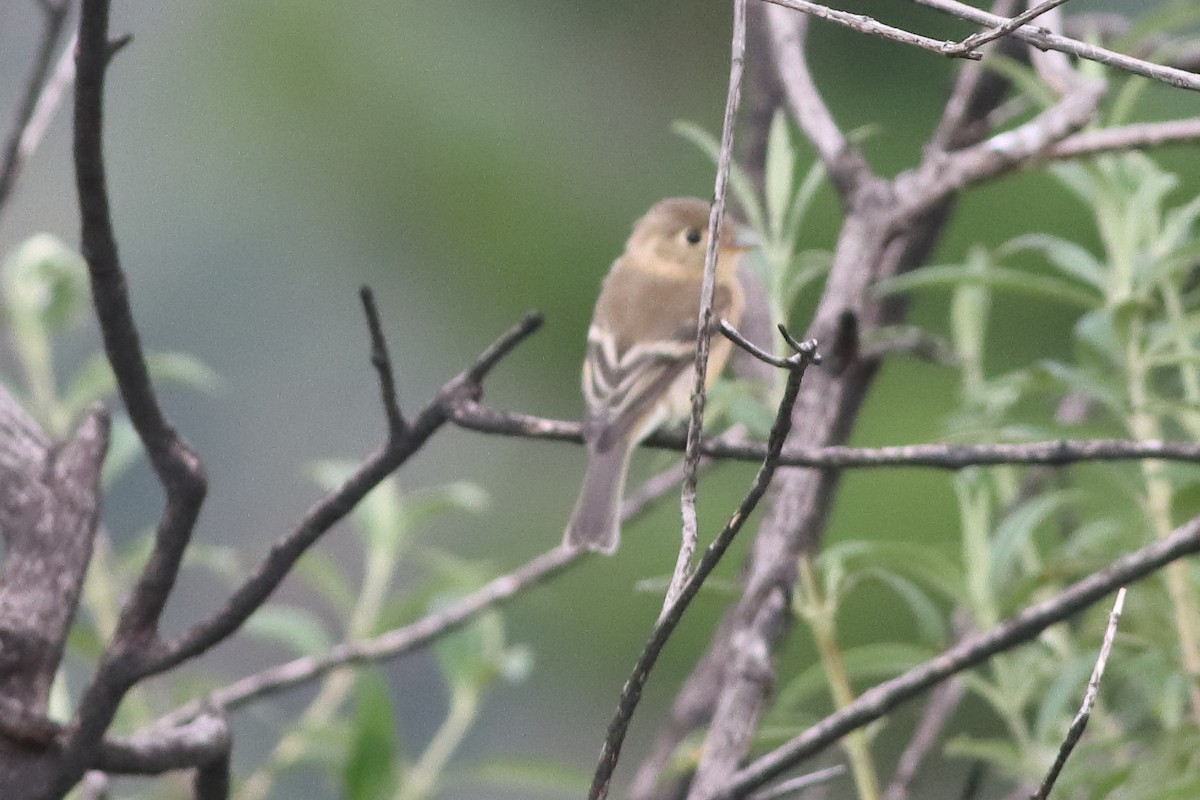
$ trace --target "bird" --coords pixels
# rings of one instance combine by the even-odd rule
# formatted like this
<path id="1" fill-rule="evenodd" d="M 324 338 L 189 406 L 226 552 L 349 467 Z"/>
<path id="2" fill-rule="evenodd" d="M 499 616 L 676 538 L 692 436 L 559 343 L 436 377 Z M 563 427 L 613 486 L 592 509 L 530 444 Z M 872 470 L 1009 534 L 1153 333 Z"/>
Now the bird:
<path id="1" fill-rule="evenodd" d="M 587 456 L 586 473 L 562 542 L 567 548 L 611 554 L 618 548 L 620 533 L 620 506 L 631 456 L 635 446 L 667 421 L 685 419 L 690 409 L 701 295 L 711 204 L 699 198 L 680 197 L 661 200 L 635 223 L 621 255 L 615 260 L 603 282 L 588 330 L 581 382 L 586 411 L 582 427 Z M 747 246 L 735 223 L 725 220 L 719 230 L 713 301 L 713 334 L 721 318 L 736 326 L 745 305 L 738 277 L 738 263 Z M 719 336 L 711 341 L 705 385 L 713 383 L 729 355 L 733 343 Z"/>

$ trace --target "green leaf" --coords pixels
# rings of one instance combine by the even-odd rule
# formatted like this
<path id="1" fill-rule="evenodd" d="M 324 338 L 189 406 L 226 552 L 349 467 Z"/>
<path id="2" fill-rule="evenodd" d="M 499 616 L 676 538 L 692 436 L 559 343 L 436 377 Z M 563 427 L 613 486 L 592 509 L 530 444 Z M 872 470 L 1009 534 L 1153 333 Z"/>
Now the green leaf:
<path id="1" fill-rule="evenodd" d="M 1047 234 L 1029 234 L 1014 238 L 1000 248 L 997 255 L 1003 255 L 1024 251 L 1035 251 L 1043 255 L 1051 265 L 1067 276 L 1081 282 L 1095 290 L 1098 295 L 1103 296 L 1107 286 L 1107 271 L 1104 265 L 1087 249 L 1076 243 L 1060 237 Z"/>
<path id="2" fill-rule="evenodd" d="M 438 639 L 435 645 L 435 652 L 444 677 L 451 686 L 462 686 L 474 690 L 487 685 L 497 676 L 504 649 L 504 631 L 502 619 L 497 612 L 481 614 L 474 622 L 456 632 Z M 430 610 L 435 611 L 439 607 L 453 602 L 453 598 L 445 597 Z"/>
<path id="3" fill-rule="evenodd" d="M 1009 268 L 995 266 L 982 273 L 961 265 L 926 266 L 913 272 L 880 281 L 873 288 L 873 295 L 882 296 L 930 288 L 950 288 L 962 285 L 980 285 L 1055 301 L 1085 309 L 1096 308 L 1103 299 L 1070 283 L 1044 275 L 1032 274 Z"/>
<path id="4" fill-rule="evenodd" d="M 919 647 L 905 643 L 876 643 L 847 649 L 842 652 L 842 659 L 847 675 L 854 680 L 874 680 L 891 678 L 926 661 L 935 654 L 932 649 Z M 814 664 L 789 681 L 779 693 L 777 704 L 779 708 L 788 709 L 803 707 L 827 689 L 828 684 L 823 667 L 819 664 Z"/>
<path id="5" fill-rule="evenodd" d="M 946 625 L 943 613 L 924 590 L 912 581 L 898 574 L 880 569 L 873 569 L 864 571 L 864 576 L 880 581 L 892 590 L 906 605 L 917 623 L 921 639 L 926 642 L 935 643 L 945 642 L 946 636 Z"/>
<path id="6" fill-rule="evenodd" d="M 989 579 L 994 586 L 1003 587 L 1017 571 L 1016 561 L 1019 553 L 1025 545 L 1031 541 L 1034 532 L 1039 525 L 1069 502 L 1078 497 L 1077 493 L 1060 491 L 1044 494 L 1022 504 L 1005 516 L 996 527 L 991 537 Z"/>
<path id="7" fill-rule="evenodd" d="M 768 225 L 772 238 L 776 239 L 780 237 L 784 222 L 784 217 L 789 207 L 792 193 L 795 168 L 795 154 L 791 143 L 789 129 L 785 112 L 781 108 L 776 110 L 769 128 L 764 165 L 764 188 Z"/>
<path id="8" fill-rule="evenodd" d="M 827 274 L 832 266 L 833 254 L 829 251 L 823 251 L 811 250 L 800 253 L 793 259 L 791 272 L 784 288 L 780 307 L 781 311 L 790 313 L 795 305 L 800 294 L 809 284 Z"/>
<path id="9" fill-rule="evenodd" d="M 346 761 L 342 773 L 342 796 L 348 800 L 379 800 L 390 796 L 397 784 L 399 775 L 399 743 L 395 728 L 393 709 L 386 685 L 375 670 L 363 670 L 357 675 L 355 709 Z"/>
<path id="10" fill-rule="evenodd" d="M 793 249 L 798 236 L 800 225 L 806 214 L 816 192 L 821 185 L 825 177 L 825 172 L 823 164 L 816 160 L 810 167 L 795 194 L 783 231 L 783 240 L 789 244 L 789 249 Z"/>
<path id="11" fill-rule="evenodd" d="M 329 650 L 332 643 L 322 624 L 312 613 L 296 607 L 274 604 L 269 604 L 262 607 L 248 619 L 243 629 L 249 635 L 257 639 L 276 643 L 299 655 L 311 655 Z"/>
<path id="12" fill-rule="evenodd" d="M 51 234 L 43 233 L 31 237 L 18 246 L 0 269 L 5 304 L 13 320 L 35 318 L 47 333 L 66 329 L 82 321 L 88 306 L 88 274 L 86 262 L 79 254 Z"/>
<path id="13" fill-rule="evenodd" d="M 823 561 L 828 558 L 838 558 L 844 560 L 852 571 L 874 568 L 883 572 L 905 575 L 927 588 L 951 600 L 961 600 L 964 584 L 962 569 L 957 563 L 936 548 L 913 542 L 874 541 L 852 540 L 827 546 L 819 558 Z"/>

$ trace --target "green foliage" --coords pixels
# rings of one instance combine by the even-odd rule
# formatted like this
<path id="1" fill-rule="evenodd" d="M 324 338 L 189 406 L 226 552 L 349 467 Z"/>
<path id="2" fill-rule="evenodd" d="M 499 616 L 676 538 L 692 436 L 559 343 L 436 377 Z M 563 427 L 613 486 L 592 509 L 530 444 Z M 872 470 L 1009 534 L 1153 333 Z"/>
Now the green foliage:
<path id="1" fill-rule="evenodd" d="M 881 294 L 949 291 L 948 329 L 960 370 L 960 407 L 947 421 L 947 433 L 959 440 L 1048 438 L 1099 435 L 1151 439 L 1200 437 L 1200 377 L 1195 356 L 1200 343 L 1200 294 L 1194 289 L 1200 254 L 1200 196 L 1178 197 L 1178 181 L 1147 157 L 1137 153 L 1053 166 L 1050 172 L 1093 216 L 1101 249 L 1098 253 L 1048 232 L 1032 231 L 991 250 L 975 247 L 963 264 L 920 269 L 877 287 Z M 1195 510 L 1200 474 L 1195 466 L 1151 463 L 1097 466 L 1048 476 L 1041 470 L 1005 467 L 964 469 L 953 478 L 960 513 L 961 562 L 938 570 L 955 606 L 968 612 L 974 629 L 986 629 L 1113 558 L 1167 533 Z M 1187 650 L 1199 621 L 1196 584 L 1186 565 L 1176 565 L 1133 589 L 1092 724 L 1058 785 L 1060 796 L 1133 800 L 1186 795 L 1197 790 L 1192 778 L 1164 783 L 1145 779 L 1148 774 L 1184 776 L 1190 768 L 1166 742 L 1177 736 L 1194 737 L 1199 716 L 1188 666 L 1199 654 Z M 988 763 L 999 772 L 1027 785 L 1040 781 L 1080 703 L 1106 615 L 1096 607 L 1075 624 L 1053 627 L 1032 644 L 997 657 L 961 679 L 969 692 L 992 712 L 1002 735 L 955 735 L 946 747 L 946 754 Z M 990 341 L 992 296 L 1002 293 L 1033 303 L 1060 304 L 1077 311 L 1071 360 L 1040 361 L 1001 375 L 989 375 L 986 356 L 1004 343 Z M 1088 403 L 1086 421 L 1056 419 L 1053 408 L 1065 394 Z M 1133 501 L 1124 508 L 1096 502 L 1097 490 L 1112 494 Z"/>

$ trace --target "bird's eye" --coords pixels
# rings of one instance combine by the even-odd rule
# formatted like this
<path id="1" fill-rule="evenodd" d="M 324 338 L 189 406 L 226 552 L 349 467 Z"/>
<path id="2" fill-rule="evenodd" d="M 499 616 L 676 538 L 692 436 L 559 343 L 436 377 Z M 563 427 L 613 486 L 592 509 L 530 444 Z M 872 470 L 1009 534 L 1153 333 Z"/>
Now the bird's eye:
<path id="1" fill-rule="evenodd" d="M 694 245 L 700 242 L 701 238 L 701 230 L 694 228 L 686 230 L 685 238 L 688 243 Z"/>

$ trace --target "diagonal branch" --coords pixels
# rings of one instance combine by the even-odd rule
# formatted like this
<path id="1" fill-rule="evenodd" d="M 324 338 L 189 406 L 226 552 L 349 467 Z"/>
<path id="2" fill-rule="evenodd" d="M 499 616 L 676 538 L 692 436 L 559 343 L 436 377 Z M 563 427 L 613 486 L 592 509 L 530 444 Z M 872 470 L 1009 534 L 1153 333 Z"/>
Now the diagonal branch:
<path id="1" fill-rule="evenodd" d="M 996 654 L 1033 639 L 1049 627 L 1070 617 L 1125 585 L 1147 577 L 1165 565 L 1200 551 L 1200 519 L 1199 515 L 1178 528 L 1170 535 L 1115 561 L 1107 567 L 1080 580 L 1050 599 L 1027 608 L 988 631 L 968 638 L 929 661 L 870 689 L 849 705 L 821 721 L 790 741 L 761 757 L 736 774 L 714 798 L 721 800 L 742 796 L 829 746 L 849 732 L 865 726 L 897 706 L 948 677 L 978 664 Z"/>
<path id="2" fill-rule="evenodd" d="M 1006 21 L 987 30 L 971 35 L 955 45 L 942 49 L 945 54 L 954 56 L 963 55 L 974 49 L 997 39 L 1007 36 L 1017 29 L 1026 25 L 1034 19 L 1064 4 L 1068 0 L 1045 0 L 1030 7 L 1025 11 Z"/>
<path id="3" fill-rule="evenodd" d="M 1031 800 L 1046 800 L 1050 793 L 1063 767 L 1085 730 L 1099 693 L 1099 685 L 1104 673 L 1115 637 L 1117 626 L 1122 613 L 1126 592 L 1123 586 L 1117 594 L 1102 641 L 1101 647 L 1085 692 L 1084 700 L 1079 711 L 1070 726 L 1053 764 Z"/>
<path id="4" fill-rule="evenodd" d="M 1200 75 L 1115 52 L 1099 46 L 1093 45 L 1039 28 L 1029 27 L 1018 27 L 1009 34 L 1041 50 L 1053 50 L 1100 63 L 1110 67 L 1156 80 L 1178 88 L 1200 91 Z M 912 0 L 917 3 L 977 24 L 994 27 L 1006 24 L 1009 20 L 954 0 Z"/>
<path id="5" fill-rule="evenodd" d="M 172 642 L 164 644 L 147 670 L 159 672 L 201 653 L 229 636 L 268 598 L 303 553 L 328 530 L 349 513 L 366 494 L 422 447 L 431 435 L 450 419 L 452 407 L 465 398 L 476 399 L 482 394 L 482 381 L 493 367 L 516 346 L 541 326 L 540 315 L 529 314 L 483 352 L 472 366 L 443 385 L 437 395 L 404 430 L 402 435 L 390 438 L 381 448 L 367 458 L 343 483 L 313 505 L 296 528 L 275 543 L 266 557 L 214 615 L 190 628 Z"/>
<path id="6" fill-rule="evenodd" d="M 424 617 L 413 623 L 365 641 L 340 644 L 319 655 L 300 658 L 271 667 L 241 679 L 184 705 L 156 721 L 153 727 L 158 730 L 172 728 L 194 718 L 206 709 L 233 711 L 287 689 L 310 682 L 335 669 L 393 658 L 421 647 L 469 622 L 483 611 L 500 606 L 526 590 L 549 580 L 583 558 L 586 551 L 557 547 L 535 557 L 515 570 L 491 581 L 447 608 Z"/>
<path id="7" fill-rule="evenodd" d="M 25 84 L 13 122 L 0 151 L 0 210 L 2 210 L 20 173 L 25 161 L 32 152 L 27 136 L 34 122 L 38 108 L 45 105 L 41 100 L 46 91 L 55 81 L 51 74 L 52 53 L 57 47 L 65 30 L 70 4 L 65 0 L 48 0 L 39 4 L 43 10 L 44 18 L 42 35 L 35 50 L 34 62 Z"/>

